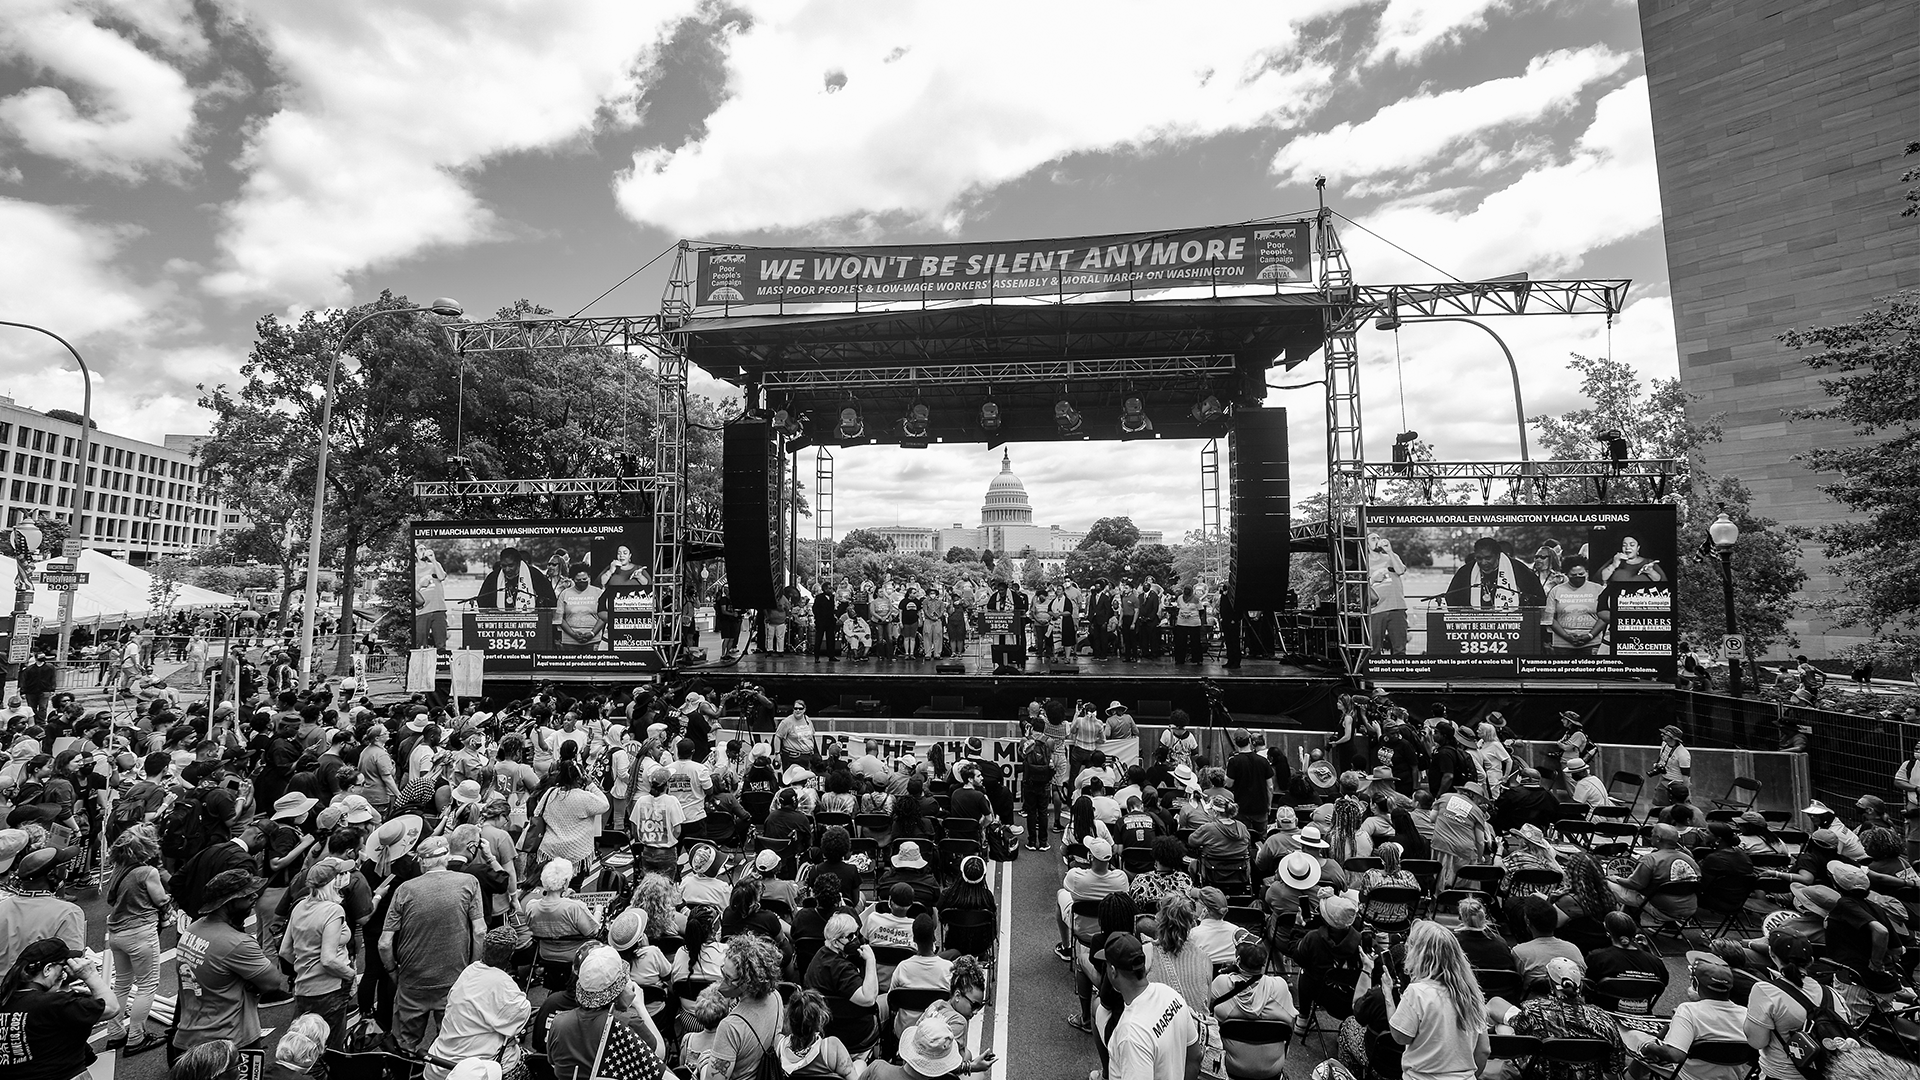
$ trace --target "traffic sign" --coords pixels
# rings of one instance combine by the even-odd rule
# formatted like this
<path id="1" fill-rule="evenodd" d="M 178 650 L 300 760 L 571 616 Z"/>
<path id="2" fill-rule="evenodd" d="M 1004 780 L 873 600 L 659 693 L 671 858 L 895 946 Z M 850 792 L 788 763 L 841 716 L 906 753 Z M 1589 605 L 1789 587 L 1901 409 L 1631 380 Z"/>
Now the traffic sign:
<path id="1" fill-rule="evenodd" d="M 76 581 L 43 581 L 44 586 L 50 591 L 57 592 L 66 592 L 77 591 L 81 583 Z"/>
<path id="2" fill-rule="evenodd" d="M 1721 642 L 1721 654 L 1723 660 L 1729 660 L 1738 659 L 1744 656 L 1746 649 L 1744 635 L 1738 634 L 1725 634 Z"/>
<path id="3" fill-rule="evenodd" d="M 89 583 L 90 573 L 74 571 L 70 569 L 50 567 L 36 575 L 36 580 L 49 587 L 74 586 Z"/>
<path id="4" fill-rule="evenodd" d="M 82 548 L 81 541 L 76 538 L 69 538 L 62 542 L 60 554 L 62 558 L 71 559 L 76 559 L 80 556 Z"/>

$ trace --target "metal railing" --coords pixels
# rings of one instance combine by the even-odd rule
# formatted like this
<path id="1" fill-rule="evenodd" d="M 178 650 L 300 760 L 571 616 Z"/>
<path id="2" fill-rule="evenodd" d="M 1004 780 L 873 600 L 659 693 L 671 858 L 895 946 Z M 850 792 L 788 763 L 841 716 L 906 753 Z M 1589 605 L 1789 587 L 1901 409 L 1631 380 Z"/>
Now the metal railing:
<path id="1" fill-rule="evenodd" d="M 1679 692 L 1679 724 L 1687 733 L 1689 746 L 1778 750 L 1785 735 L 1804 724 L 1812 729 L 1807 750 L 1813 789 L 1820 800 L 1851 817 L 1850 808 L 1861 795 L 1876 795 L 1897 809 L 1903 794 L 1894 788 L 1894 775 L 1920 741 L 1920 724 L 1868 715 L 1802 707 L 1764 699 L 1738 698 L 1706 693 Z"/>

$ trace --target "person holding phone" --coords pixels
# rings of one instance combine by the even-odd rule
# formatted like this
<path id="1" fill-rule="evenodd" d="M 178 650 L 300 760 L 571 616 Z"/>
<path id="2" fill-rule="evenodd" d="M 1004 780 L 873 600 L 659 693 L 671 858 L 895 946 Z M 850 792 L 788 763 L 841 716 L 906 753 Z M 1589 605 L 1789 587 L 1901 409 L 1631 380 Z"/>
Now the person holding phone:
<path id="1" fill-rule="evenodd" d="M 28 944 L 0 984 L 0 1025 L 11 1035 L 0 1042 L 0 1068 L 10 1080 L 65 1080 L 86 1073 L 97 1057 L 88 1040 L 94 1027 L 109 1013 L 118 1011 L 117 999 L 109 987 L 97 960 L 59 939 L 47 938 Z M 83 989 L 70 989 L 76 981 Z"/>

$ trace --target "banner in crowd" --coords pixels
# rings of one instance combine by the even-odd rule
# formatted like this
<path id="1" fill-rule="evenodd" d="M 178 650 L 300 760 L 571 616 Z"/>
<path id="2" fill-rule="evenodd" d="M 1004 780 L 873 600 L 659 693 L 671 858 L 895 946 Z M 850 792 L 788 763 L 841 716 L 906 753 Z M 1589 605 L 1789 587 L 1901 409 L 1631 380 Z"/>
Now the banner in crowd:
<path id="1" fill-rule="evenodd" d="M 811 249 L 727 247 L 700 251 L 696 276 L 696 302 L 701 305 L 901 299 L 920 300 L 1074 294 L 1213 285 L 1271 285 L 1312 282 L 1310 220 L 1220 226 L 1179 231 L 1040 240 Z"/>
<path id="2" fill-rule="evenodd" d="M 411 532 L 415 557 L 415 646 L 434 649 L 444 660 L 451 650 L 479 650 L 486 675 L 591 673 L 615 677 L 656 669 L 660 656 L 652 641 L 651 524 L 646 518 L 494 521 L 415 521 Z"/>
<path id="3" fill-rule="evenodd" d="M 1433 678 L 1480 677 L 1672 680 L 1677 669 L 1677 511 L 1671 504 L 1630 505 L 1408 506 L 1364 508 L 1371 652 L 1365 673 L 1377 677 Z"/>
<path id="4" fill-rule="evenodd" d="M 835 728 L 816 732 L 823 746 L 829 741 L 841 743 L 850 758 L 864 754 L 866 740 L 878 741 L 878 756 L 884 761 L 911 755 L 918 761 L 926 761 L 933 747 L 939 746 L 949 765 L 965 756 L 968 737 L 958 737 L 902 735 Z M 1021 770 L 1019 758 L 1020 740 L 1016 738 L 983 738 L 983 759 L 1004 767 L 1009 788 L 1018 796 Z M 1121 771 L 1142 761 L 1141 740 L 1137 737 L 1105 740 L 1101 747 L 1109 762 Z"/>

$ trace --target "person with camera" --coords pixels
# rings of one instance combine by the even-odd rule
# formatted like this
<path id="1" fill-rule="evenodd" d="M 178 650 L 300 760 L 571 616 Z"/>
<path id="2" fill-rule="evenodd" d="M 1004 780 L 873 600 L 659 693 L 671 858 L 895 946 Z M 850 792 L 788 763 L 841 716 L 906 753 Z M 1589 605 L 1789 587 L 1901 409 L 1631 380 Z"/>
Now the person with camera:
<path id="1" fill-rule="evenodd" d="M 98 963 L 83 951 L 55 938 L 42 938 L 25 947 L 0 985 L 0 1026 L 9 1036 L 0 1040 L 0 1068 L 10 1080 L 65 1080 L 86 1073 L 97 1057 L 88 1041 L 93 1029 L 109 1012 L 117 1012 L 119 1006 Z"/>

